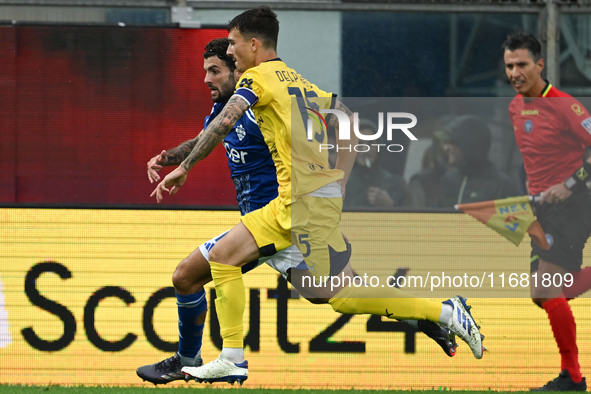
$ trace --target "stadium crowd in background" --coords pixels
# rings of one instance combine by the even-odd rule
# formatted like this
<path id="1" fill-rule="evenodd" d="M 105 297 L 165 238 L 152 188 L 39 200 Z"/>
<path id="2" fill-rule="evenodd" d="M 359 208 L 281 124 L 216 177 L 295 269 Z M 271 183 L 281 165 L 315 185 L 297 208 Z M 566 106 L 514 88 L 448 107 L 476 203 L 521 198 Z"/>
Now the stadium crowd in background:
<path id="1" fill-rule="evenodd" d="M 383 167 L 381 158 L 388 152 L 379 152 L 375 149 L 370 149 L 357 153 L 355 163 L 347 187 L 348 192 L 344 200 L 344 207 L 348 209 L 367 208 L 372 208 L 379 209 L 399 207 L 404 204 L 406 197 L 406 183 L 403 177 L 399 175 L 391 169 Z M 377 129 L 377 125 L 371 121 L 365 119 L 361 119 L 359 125 L 360 133 L 368 135 L 374 134 Z"/>
<path id="2" fill-rule="evenodd" d="M 436 137 L 441 141 L 447 156 L 447 169 L 441 176 L 441 190 L 438 206 L 449 208 L 457 204 L 499 199 L 518 195 L 517 187 L 509 177 L 496 168 L 489 158 L 489 153 L 491 141 L 491 135 L 488 125 L 476 116 L 467 115 L 455 117 L 439 130 L 435 132 Z"/>

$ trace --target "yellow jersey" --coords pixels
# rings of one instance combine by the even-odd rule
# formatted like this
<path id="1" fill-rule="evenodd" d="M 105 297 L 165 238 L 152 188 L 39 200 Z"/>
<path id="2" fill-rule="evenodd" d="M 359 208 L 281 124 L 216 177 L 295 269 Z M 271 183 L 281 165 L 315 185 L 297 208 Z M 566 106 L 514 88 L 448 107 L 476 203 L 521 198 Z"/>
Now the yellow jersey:
<path id="1" fill-rule="evenodd" d="M 315 85 L 309 82 L 279 59 L 273 59 L 246 70 L 237 84 L 235 94 L 245 99 L 252 108 L 257 122 L 268 146 L 275 164 L 277 175 L 279 199 L 284 205 L 289 205 L 300 197 L 310 193 L 328 184 L 343 178 L 344 174 L 341 170 L 329 168 L 327 126 L 321 110 L 334 107 L 334 95 L 320 89 Z"/>

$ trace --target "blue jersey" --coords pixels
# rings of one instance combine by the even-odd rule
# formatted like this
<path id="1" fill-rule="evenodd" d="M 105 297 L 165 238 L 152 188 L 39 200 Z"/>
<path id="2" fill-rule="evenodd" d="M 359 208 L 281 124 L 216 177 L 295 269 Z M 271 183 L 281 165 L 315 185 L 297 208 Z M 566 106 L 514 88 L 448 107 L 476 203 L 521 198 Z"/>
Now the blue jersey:
<path id="1" fill-rule="evenodd" d="M 275 166 L 270 153 L 254 117 L 253 111 L 249 109 L 236 123 L 233 128 L 223 141 L 231 174 L 236 190 L 236 198 L 242 215 L 262 207 L 278 195 L 278 186 Z M 219 114 L 224 107 L 224 103 L 214 103 L 211 114 L 205 119 L 205 127 Z"/>

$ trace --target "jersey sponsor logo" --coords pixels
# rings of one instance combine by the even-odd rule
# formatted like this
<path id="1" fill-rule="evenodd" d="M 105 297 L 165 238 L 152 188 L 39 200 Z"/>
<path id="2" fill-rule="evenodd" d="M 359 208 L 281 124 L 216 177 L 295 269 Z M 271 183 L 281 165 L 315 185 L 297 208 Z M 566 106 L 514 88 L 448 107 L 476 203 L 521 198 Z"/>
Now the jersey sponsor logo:
<path id="1" fill-rule="evenodd" d="M 589 117 L 587 118 L 581 122 L 581 124 L 590 135 L 591 133 L 591 117 Z"/>
<path id="2" fill-rule="evenodd" d="M 248 152 L 243 150 L 239 150 L 232 147 L 226 142 L 224 141 L 223 143 L 226 150 L 227 156 L 229 160 L 236 164 L 246 164 L 246 157 L 248 154 Z"/>
<path id="3" fill-rule="evenodd" d="M 571 109 L 574 111 L 577 116 L 581 116 L 585 114 L 586 113 L 584 109 L 579 105 L 575 103 L 576 104 L 571 105 Z"/>
<path id="4" fill-rule="evenodd" d="M 539 111 L 536 109 L 532 109 L 534 110 L 522 110 L 521 113 L 522 116 L 530 116 L 539 115 Z"/>
<path id="5" fill-rule="evenodd" d="M 253 79 L 251 78 L 243 78 L 240 82 L 239 87 L 242 88 L 252 89 Z"/>
<path id="6" fill-rule="evenodd" d="M 533 129 L 533 122 L 529 119 L 525 121 L 524 126 L 524 130 L 528 135 Z"/>

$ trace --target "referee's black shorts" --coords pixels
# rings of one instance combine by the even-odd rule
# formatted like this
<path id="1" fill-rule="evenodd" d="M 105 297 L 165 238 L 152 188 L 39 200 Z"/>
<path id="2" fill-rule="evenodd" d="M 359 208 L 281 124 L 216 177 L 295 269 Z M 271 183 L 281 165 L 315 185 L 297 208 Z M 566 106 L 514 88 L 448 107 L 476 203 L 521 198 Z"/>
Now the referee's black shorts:
<path id="1" fill-rule="evenodd" d="M 540 258 L 560 266 L 571 272 L 579 271 L 582 265 L 582 255 L 583 249 L 591 233 L 591 195 L 587 192 L 574 193 L 567 199 L 560 203 L 538 205 L 534 209 L 539 222 L 543 229 L 550 246 L 550 250 L 544 250 L 532 242 L 531 265 L 531 272 L 537 271 Z"/>

